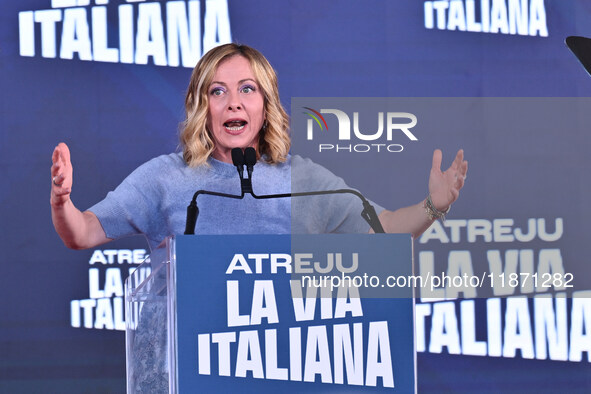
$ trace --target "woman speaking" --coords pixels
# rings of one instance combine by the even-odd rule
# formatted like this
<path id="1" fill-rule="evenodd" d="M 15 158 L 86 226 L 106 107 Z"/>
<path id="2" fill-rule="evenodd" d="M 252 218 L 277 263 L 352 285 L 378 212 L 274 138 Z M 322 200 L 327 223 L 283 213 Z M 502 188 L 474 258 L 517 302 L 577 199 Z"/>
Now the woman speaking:
<path id="1" fill-rule="evenodd" d="M 67 145 L 61 142 L 53 152 L 51 199 L 52 218 L 56 230 L 65 244 L 74 249 L 90 248 L 127 235 L 144 234 L 153 248 L 168 236 L 183 233 L 185 227 L 186 207 L 196 190 L 203 189 L 232 193 L 240 190 L 240 181 L 231 157 L 231 149 L 252 147 L 256 150 L 258 160 L 252 182 L 257 194 L 288 193 L 299 184 L 297 174 L 305 174 L 307 190 L 329 190 L 346 188 L 345 182 L 314 162 L 290 154 L 289 119 L 280 102 L 276 72 L 261 53 L 245 45 L 227 44 L 214 48 L 204 55 L 193 70 L 185 102 L 186 117 L 180 135 L 181 152 L 157 157 L 140 166 L 103 200 L 84 212 L 77 209 L 70 198 L 73 184 L 73 170 Z M 370 226 L 359 216 L 360 206 L 358 199 L 341 197 L 315 198 L 305 204 L 305 214 L 296 214 L 289 198 L 260 200 L 247 196 L 242 200 L 223 199 L 205 195 L 199 199 L 200 214 L 196 229 L 196 234 L 234 234 L 345 233 L 368 232 Z M 460 149 L 449 169 L 441 171 L 442 152 L 435 150 L 428 182 L 429 195 L 417 204 L 391 211 L 378 208 L 379 218 L 386 232 L 410 233 L 416 238 L 435 220 L 444 216 L 457 198 L 466 178 L 467 164 Z"/>

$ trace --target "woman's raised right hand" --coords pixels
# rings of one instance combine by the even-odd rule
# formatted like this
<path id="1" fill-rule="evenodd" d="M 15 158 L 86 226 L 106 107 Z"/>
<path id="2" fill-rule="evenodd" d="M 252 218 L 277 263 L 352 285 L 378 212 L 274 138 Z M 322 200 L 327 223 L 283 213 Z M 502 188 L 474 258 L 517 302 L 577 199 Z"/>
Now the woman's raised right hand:
<path id="1" fill-rule="evenodd" d="M 65 143 L 61 142 L 55 148 L 52 155 L 51 178 L 52 176 L 51 193 L 51 205 L 56 206 L 64 205 L 70 198 L 70 194 L 72 189 L 73 177 L 73 169 L 70 158 L 70 152 L 68 147 Z"/>

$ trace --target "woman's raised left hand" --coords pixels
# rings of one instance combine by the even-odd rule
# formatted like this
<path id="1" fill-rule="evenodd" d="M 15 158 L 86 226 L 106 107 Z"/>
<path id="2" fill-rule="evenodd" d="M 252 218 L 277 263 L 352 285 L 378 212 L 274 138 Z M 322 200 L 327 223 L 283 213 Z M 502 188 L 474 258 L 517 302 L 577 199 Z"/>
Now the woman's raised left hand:
<path id="1" fill-rule="evenodd" d="M 442 150 L 436 149 L 433 154 L 432 166 L 429 179 L 429 192 L 431 196 L 431 200 L 435 208 L 440 211 L 446 211 L 457 198 L 465 182 L 468 168 L 468 163 L 464 158 L 464 153 L 462 149 L 458 151 L 454 160 L 450 167 L 446 171 L 441 172 L 442 154 Z"/>

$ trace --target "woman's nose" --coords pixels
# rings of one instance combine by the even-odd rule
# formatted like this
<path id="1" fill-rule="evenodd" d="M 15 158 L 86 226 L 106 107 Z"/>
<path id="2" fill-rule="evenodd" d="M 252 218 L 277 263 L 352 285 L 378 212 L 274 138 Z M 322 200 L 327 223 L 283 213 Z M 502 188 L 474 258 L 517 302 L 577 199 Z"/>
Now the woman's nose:
<path id="1" fill-rule="evenodd" d="M 229 97 L 228 108 L 230 111 L 234 111 L 242 109 L 242 106 L 239 94 L 235 93 L 231 93 Z"/>

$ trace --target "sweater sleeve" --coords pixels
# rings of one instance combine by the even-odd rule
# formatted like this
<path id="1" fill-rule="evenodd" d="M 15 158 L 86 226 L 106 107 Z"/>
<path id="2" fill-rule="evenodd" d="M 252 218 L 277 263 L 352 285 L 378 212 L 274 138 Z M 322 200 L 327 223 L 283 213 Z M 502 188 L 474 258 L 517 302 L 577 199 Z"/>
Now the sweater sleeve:
<path id="1" fill-rule="evenodd" d="M 158 224 L 162 222 L 161 216 L 162 212 L 159 206 L 161 201 L 161 187 L 154 174 L 162 173 L 162 162 L 161 158 L 155 158 L 140 166 L 124 179 L 122 183 L 114 190 L 108 193 L 104 199 L 88 209 L 97 216 L 108 238 L 115 239 L 126 236 L 140 234 L 154 234 Z M 159 240 L 149 239 L 151 244 Z"/>
<path id="2" fill-rule="evenodd" d="M 292 198 L 292 233 L 368 233 L 370 226 L 362 217 L 361 213 L 363 209 L 362 201 L 356 195 L 347 193 L 348 194 L 335 194 Z M 294 156 L 292 162 L 292 192 L 337 190 L 338 189 L 351 189 L 342 178 L 337 176 L 322 166 L 315 163 L 308 159 L 304 159 L 298 156 Z M 384 209 L 372 203 L 378 214 Z"/>

